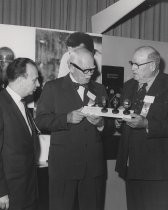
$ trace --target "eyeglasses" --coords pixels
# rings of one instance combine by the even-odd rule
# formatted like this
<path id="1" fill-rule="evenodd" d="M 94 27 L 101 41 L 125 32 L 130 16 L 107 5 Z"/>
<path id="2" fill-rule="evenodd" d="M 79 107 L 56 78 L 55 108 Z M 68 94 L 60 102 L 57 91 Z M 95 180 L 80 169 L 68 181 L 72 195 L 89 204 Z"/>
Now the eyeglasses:
<path id="1" fill-rule="evenodd" d="M 11 60 L 5 60 L 7 59 L 2 60 L 0 59 L 1 64 L 2 62 L 5 63 L 11 63 L 13 61 Z"/>
<path id="2" fill-rule="evenodd" d="M 151 61 L 140 64 L 135 63 L 131 61 L 129 61 L 129 63 L 132 67 L 134 65 L 138 68 L 143 65 L 154 62 L 155 61 Z"/>
<path id="3" fill-rule="evenodd" d="M 71 62 L 70 63 L 70 64 L 82 72 L 82 73 L 87 74 L 90 72 L 91 73 L 93 73 L 94 72 L 96 67 L 87 69 L 83 69 L 81 68 L 77 65 Z"/>

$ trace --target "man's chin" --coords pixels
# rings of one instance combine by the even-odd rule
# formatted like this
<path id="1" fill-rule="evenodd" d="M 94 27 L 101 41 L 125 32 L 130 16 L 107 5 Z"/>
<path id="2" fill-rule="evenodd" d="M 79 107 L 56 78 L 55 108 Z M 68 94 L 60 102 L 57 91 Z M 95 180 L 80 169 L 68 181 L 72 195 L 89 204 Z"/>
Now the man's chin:
<path id="1" fill-rule="evenodd" d="M 34 89 L 33 91 L 29 92 L 29 95 L 33 95 L 35 91 Z"/>
<path id="2" fill-rule="evenodd" d="M 89 78 L 85 80 L 85 83 L 89 83 L 91 78 Z"/>
<path id="3" fill-rule="evenodd" d="M 138 81 L 138 77 L 135 75 L 133 75 L 134 80 Z"/>

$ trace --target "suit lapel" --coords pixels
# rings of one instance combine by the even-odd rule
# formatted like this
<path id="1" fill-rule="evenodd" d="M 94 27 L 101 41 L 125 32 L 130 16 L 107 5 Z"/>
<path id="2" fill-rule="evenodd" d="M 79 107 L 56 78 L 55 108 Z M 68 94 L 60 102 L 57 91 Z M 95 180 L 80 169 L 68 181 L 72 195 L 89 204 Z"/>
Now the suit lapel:
<path id="1" fill-rule="evenodd" d="M 16 104 L 10 95 L 5 89 L 4 91 L 4 95 L 7 101 L 9 108 L 10 112 L 12 112 L 17 118 L 21 123 L 21 124 L 24 128 L 27 133 L 31 136 L 29 129 L 25 120 L 21 112 Z"/>
<path id="2" fill-rule="evenodd" d="M 65 98 L 67 101 L 69 108 L 72 110 L 78 109 L 82 107 L 83 106 L 83 102 L 78 93 L 77 90 L 76 91 L 73 85 L 73 83 L 69 75 L 69 74 L 65 77 L 64 76 L 63 85 L 64 92 L 63 93 Z"/>
<path id="3" fill-rule="evenodd" d="M 146 95 L 154 96 L 158 97 L 161 93 L 163 90 L 164 92 L 164 83 L 161 82 L 162 78 L 162 74 L 158 74 L 158 75 L 151 86 Z M 137 81 L 133 80 L 132 81 L 132 82 L 128 89 L 128 91 L 124 94 L 124 98 L 128 97 L 130 100 L 132 96 L 133 99 L 138 89 L 138 85 Z"/>
<path id="4" fill-rule="evenodd" d="M 88 91 L 89 91 L 94 95 L 96 96 L 96 92 L 95 87 L 93 83 L 93 82 L 90 81 L 88 85 L 88 89 L 86 92 L 84 100 L 84 105 L 88 105 L 90 99 L 87 94 Z"/>

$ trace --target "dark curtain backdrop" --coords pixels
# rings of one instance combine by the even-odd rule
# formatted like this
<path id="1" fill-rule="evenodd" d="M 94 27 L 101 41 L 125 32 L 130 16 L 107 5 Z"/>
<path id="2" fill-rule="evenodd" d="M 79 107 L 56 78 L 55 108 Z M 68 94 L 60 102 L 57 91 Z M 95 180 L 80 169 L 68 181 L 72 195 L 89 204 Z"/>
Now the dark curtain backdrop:
<path id="1" fill-rule="evenodd" d="M 77 31 L 88 32 L 92 32 L 91 27 L 91 16 L 111 5 L 118 0 L 0 0 L 0 23 L 4 24 L 8 24 L 28 26 L 57 29 Z M 168 41 L 168 0 L 150 0 L 146 1 L 133 11 L 121 20 L 114 26 L 109 29 L 104 34 L 108 35 L 112 35 L 126 37 L 159 41 Z"/>

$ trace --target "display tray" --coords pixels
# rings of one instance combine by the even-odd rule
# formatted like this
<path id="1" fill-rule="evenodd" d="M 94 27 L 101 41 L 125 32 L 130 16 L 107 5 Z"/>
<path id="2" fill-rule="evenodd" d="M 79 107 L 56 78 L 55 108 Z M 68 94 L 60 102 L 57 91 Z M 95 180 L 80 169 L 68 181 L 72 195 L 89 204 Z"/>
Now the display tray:
<path id="1" fill-rule="evenodd" d="M 131 119 L 131 117 L 132 116 L 123 114 L 124 109 L 119 109 L 119 113 L 115 114 L 111 111 L 114 109 L 110 108 L 107 108 L 107 112 L 102 112 L 102 107 L 85 106 L 84 106 L 82 110 L 82 113 L 92 115 L 102 116 L 106 117 L 119 118 L 124 118 Z M 132 112 L 131 109 L 130 112 Z"/>

